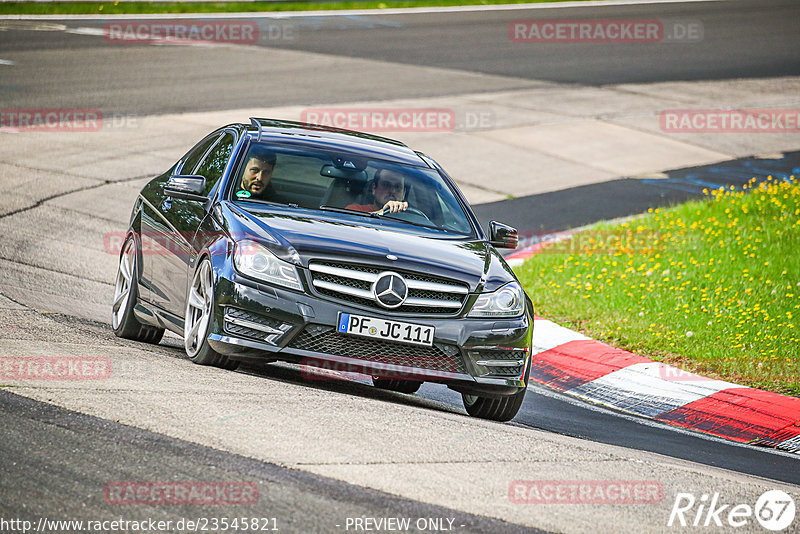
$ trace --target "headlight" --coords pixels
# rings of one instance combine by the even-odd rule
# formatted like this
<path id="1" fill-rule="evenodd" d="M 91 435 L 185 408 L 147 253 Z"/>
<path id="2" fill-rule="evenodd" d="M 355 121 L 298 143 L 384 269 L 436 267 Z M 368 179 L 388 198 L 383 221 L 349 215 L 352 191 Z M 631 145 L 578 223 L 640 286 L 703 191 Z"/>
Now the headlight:
<path id="1" fill-rule="evenodd" d="M 234 255 L 234 265 L 239 272 L 245 275 L 274 284 L 297 290 L 302 290 L 302 286 L 295 266 L 279 259 L 269 250 L 254 241 L 244 240 L 236 244 Z"/>
<path id="2" fill-rule="evenodd" d="M 511 282 L 494 292 L 479 295 L 467 317 L 514 317 L 522 314 L 525 304 L 525 294 L 520 284 L 516 282 Z"/>

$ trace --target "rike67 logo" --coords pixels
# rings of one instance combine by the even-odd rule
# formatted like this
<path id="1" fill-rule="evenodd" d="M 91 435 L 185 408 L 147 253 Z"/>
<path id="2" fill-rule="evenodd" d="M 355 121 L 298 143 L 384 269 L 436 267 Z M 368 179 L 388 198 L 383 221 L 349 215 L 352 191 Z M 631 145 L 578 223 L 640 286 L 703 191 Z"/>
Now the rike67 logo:
<path id="1" fill-rule="evenodd" d="M 753 524 L 753 518 L 765 529 L 772 531 L 783 531 L 793 524 L 796 511 L 794 499 L 782 490 L 771 490 L 762 494 L 753 506 L 743 503 L 739 504 L 721 503 L 719 493 L 701 495 L 699 499 L 692 493 L 678 493 L 671 511 L 667 526 L 694 527 L 716 527 L 739 528 Z"/>

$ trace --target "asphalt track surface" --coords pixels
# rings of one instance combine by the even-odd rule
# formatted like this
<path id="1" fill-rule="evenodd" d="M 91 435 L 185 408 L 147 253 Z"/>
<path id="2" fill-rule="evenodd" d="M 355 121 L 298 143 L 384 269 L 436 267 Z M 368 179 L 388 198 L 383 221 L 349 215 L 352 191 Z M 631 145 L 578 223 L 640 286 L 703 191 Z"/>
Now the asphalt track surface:
<path id="1" fill-rule="evenodd" d="M 383 98 L 435 96 L 482 90 L 510 89 L 541 80 L 587 84 L 796 75 L 800 72 L 799 4 L 794 1 L 739 1 L 668 5 L 641 5 L 583 10 L 580 18 L 644 18 L 703 20 L 705 46 L 688 50 L 677 43 L 642 46 L 583 47 L 579 55 L 568 45 L 548 45 L 539 55 L 493 37 L 517 18 L 566 18 L 576 16 L 575 11 L 563 10 L 383 16 L 292 20 L 300 38 L 258 44 L 262 46 L 455 70 L 438 83 L 428 80 L 386 77 L 386 73 L 340 71 L 333 65 L 311 74 L 283 64 L 280 78 L 266 76 L 261 64 L 238 57 L 234 63 L 223 48 L 203 51 L 203 61 L 189 61 L 195 51 L 152 47 L 116 48 L 97 45 L 97 37 L 57 31 L 39 31 L 33 40 L 29 29 L 0 31 L 0 51 L 34 55 L 47 50 L 50 64 L 19 78 L 0 77 L 0 100 L 4 107 L 89 107 L 124 113 L 153 114 L 252 106 L 344 102 Z M 334 514 L 451 516 L 458 513 L 242 458 L 1 393 L 0 416 L 5 431 L 0 446 L 4 458 L 28 458 L 2 464 L 4 483 L 24 487 L 33 466 L 47 465 L 49 480 L 62 491 L 42 492 L 40 503 L 42 515 L 80 509 L 82 487 L 125 476 L 135 465 L 153 473 L 154 478 L 176 471 L 188 479 L 200 465 L 272 482 L 281 493 L 271 494 L 268 506 L 313 531 L 325 527 L 309 510 L 313 508 L 321 518 Z M 797 456 L 745 447 L 669 428 L 573 401 L 562 395 L 532 385 L 515 424 L 656 453 L 799 485 L 800 475 Z M 587 191 L 587 198 L 605 199 L 589 217 L 577 204 L 558 211 L 562 219 L 547 228 L 567 227 L 625 213 L 613 183 Z M 388 393 L 391 401 L 462 411 L 458 394 L 425 384 L 416 399 Z M 463 514 L 463 523 L 478 532 L 514 532 L 515 526 Z M 334 386 L 355 395 L 385 395 L 355 381 Z M 251 371 L 267 378 L 301 379 L 295 371 Z M 508 208 L 508 204 L 478 207 L 483 219 Z M 675 189 L 675 193 L 660 194 L 658 202 L 678 200 L 694 193 Z M 530 207 L 535 202 L 552 205 L 552 196 L 516 200 Z M 463 71 L 506 77 L 481 80 L 460 76 Z M 4 510 L 19 511 L 23 502 L 4 503 Z M 91 26 L 98 23 L 68 21 L 68 28 Z M 89 451 L 93 454 L 75 454 L 63 462 L 65 451 Z M 655 201 L 646 187 L 642 195 L 644 204 Z M 58 455 L 61 461 L 48 463 L 46 458 Z"/>
<path id="2" fill-rule="evenodd" d="M 789 0 L 780 2 L 738 1 L 732 7 L 729 2 L 636 5 L 579 9 L 579 13 L 565 9 L 449 14 L 431 14 L 424 17 L 394 17 L 381 26 L 379 19 L 374 27 L 354 41 L 351 33 L 337 28 L 322 28 L 286 47 L 309 51 L 479 72 L 494 75 L 588 85 L 653 82 L 673 80 L 705 80 L 737 77 L 795 75 L 800 69 L 800 60 L 796 53 L 800 40 L 796 30 L 796 22 L 800 13 L 797 3 Z M 576 55 L 574 44 L 550 43 L 536 46 L 535 52 L 523 44 L 497 39 L 513 20 L 598 19 L 611 17 L 635 20 L 700 21 L 703 27 L 703 50 L 699 54 L 678 43 L 656 43 L 635 47 L 617 43 L 609 47 L 584 47 Z"/>
<path id="3" fill-rule="evenodd" d="M 40 70 L 26 71 L 14 80 L 0 78 L 0 99 L 5 107 L 59 107 L 100 108 L 107 112 L 150 114 L 295 104 L 314 104 L 457 94 L 474 91 L 521 88 L 543 81 L 595 85 L 676 80 L 707 80 L 796 75 L 800 70 L 800 34 L 797 30 L 800 4 L 792 0 L 737 0 L 672 4 L 645 4 L 596 8 L 495 11 L 412 15 L 363 15 L 282 19 L 246 17 L 258 21 L 263 32 L 257 46 L 273 50 L 293 50 L 392 63 L 398 68 L 376 71 L 365 63 L 362 69 L 339 68 L 335 60 L 322 65 L 295 64 L 269 54 L 233 55 L 226 49 L 170 49 L 123 45 L 106 46 L 94 36 L 54 31 L 38 31 L 34 40 L 28 30 L 15 30 L 14 24 L 0 34 L 0 52 L 21 52 L 32 58 L 39 52 L 48 51 Z M 624 43 L 595 46 L 569 43 L 527 45 L 506 39 L 510 22 L 520 19 L 557 19 L 611 18 L 653 20 L 699 21 L 703 28 L 702 47 L 687 43 Z M 419 74 L 408 77 L 401 67 L 405 64 L 453 70 L 426 77 Z M 62 20 L 69 29 L 102 27 L 102 21 Z M 466 72 L 486 75 L 482 78 L 463 77 Z"/>
<path id="4" fill-rule="evenodd" d="M 15 487 L 15 492 L 3 492 L 2 517 L 43 517 L 55 520 L 66 517 L 90 517 L 94 520 L 116 520 L 122 515 L 129 521 L 172 521 L 174 526 L 183 518 L 198 518 L 197 506 L 129 506 L 119 514 L 106 501 L 101 489 L 111 480 L 233 480 L 258 484 L 258 503 L 245 509 L 248 517 L 268 519 L 267 525 L 279 531 L 308 532 L 327 532 L 343 530 L 347 517 L 386 517 L 451 518 L 460 533 L 517 533 L 538 531 L 501 521 L 397 497 L 301 471 L 281 467 L 63 409 L 0 391 L 0 420 L 4 429 L 0 450 L 4 459 L 0 471 L 5 487 Z M 242 517 L 242 506 L 213 506 L 206 517 Z"/>

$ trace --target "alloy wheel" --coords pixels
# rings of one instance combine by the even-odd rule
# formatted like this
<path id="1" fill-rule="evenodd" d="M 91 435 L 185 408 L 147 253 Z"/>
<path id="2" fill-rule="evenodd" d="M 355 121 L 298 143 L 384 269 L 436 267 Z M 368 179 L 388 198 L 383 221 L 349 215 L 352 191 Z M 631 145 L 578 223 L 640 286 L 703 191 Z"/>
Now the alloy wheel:
<path id="1" fill-rule="evenodd" d="M 184 334 L 184 340 L 186 352 L 190 357 L 194 357 L 202 346 L 207 334 L 213 308 L 213 282 L 211 265 L 209 261 L 205 259 L 197 270 L 190 288 L 186 312 Z"/>
<path id="2" fill-rule="evenodd" d="M 134 269 L 135 257 L 135 240 L 129 239 L 123 252 L 120 257 L 120 261 L 115 284 L 114 298 L 112 308 L 112 325 L 115 330 L 119 328 L 122 323 L 124 315 L 128 306 L 128 301 L 130 298 Z"/>

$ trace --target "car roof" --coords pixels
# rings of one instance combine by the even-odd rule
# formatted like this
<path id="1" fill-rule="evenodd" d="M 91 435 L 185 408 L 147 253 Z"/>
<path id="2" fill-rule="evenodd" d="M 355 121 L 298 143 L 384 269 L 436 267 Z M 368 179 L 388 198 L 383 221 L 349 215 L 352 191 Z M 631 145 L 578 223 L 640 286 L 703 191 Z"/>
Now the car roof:
<path id="1" fill-rule="evenodd" d="M 424 167 L 429 167 L 428 163 L 405 144 L 397 140 L 366 133 L 308 123 L 264 118 L 251 118 L 251 125 L 241 125 L 246 128 L 251 137 L 262 142 L 317 148 L 324 148 L 352 152 L 371 158 Z"/>

